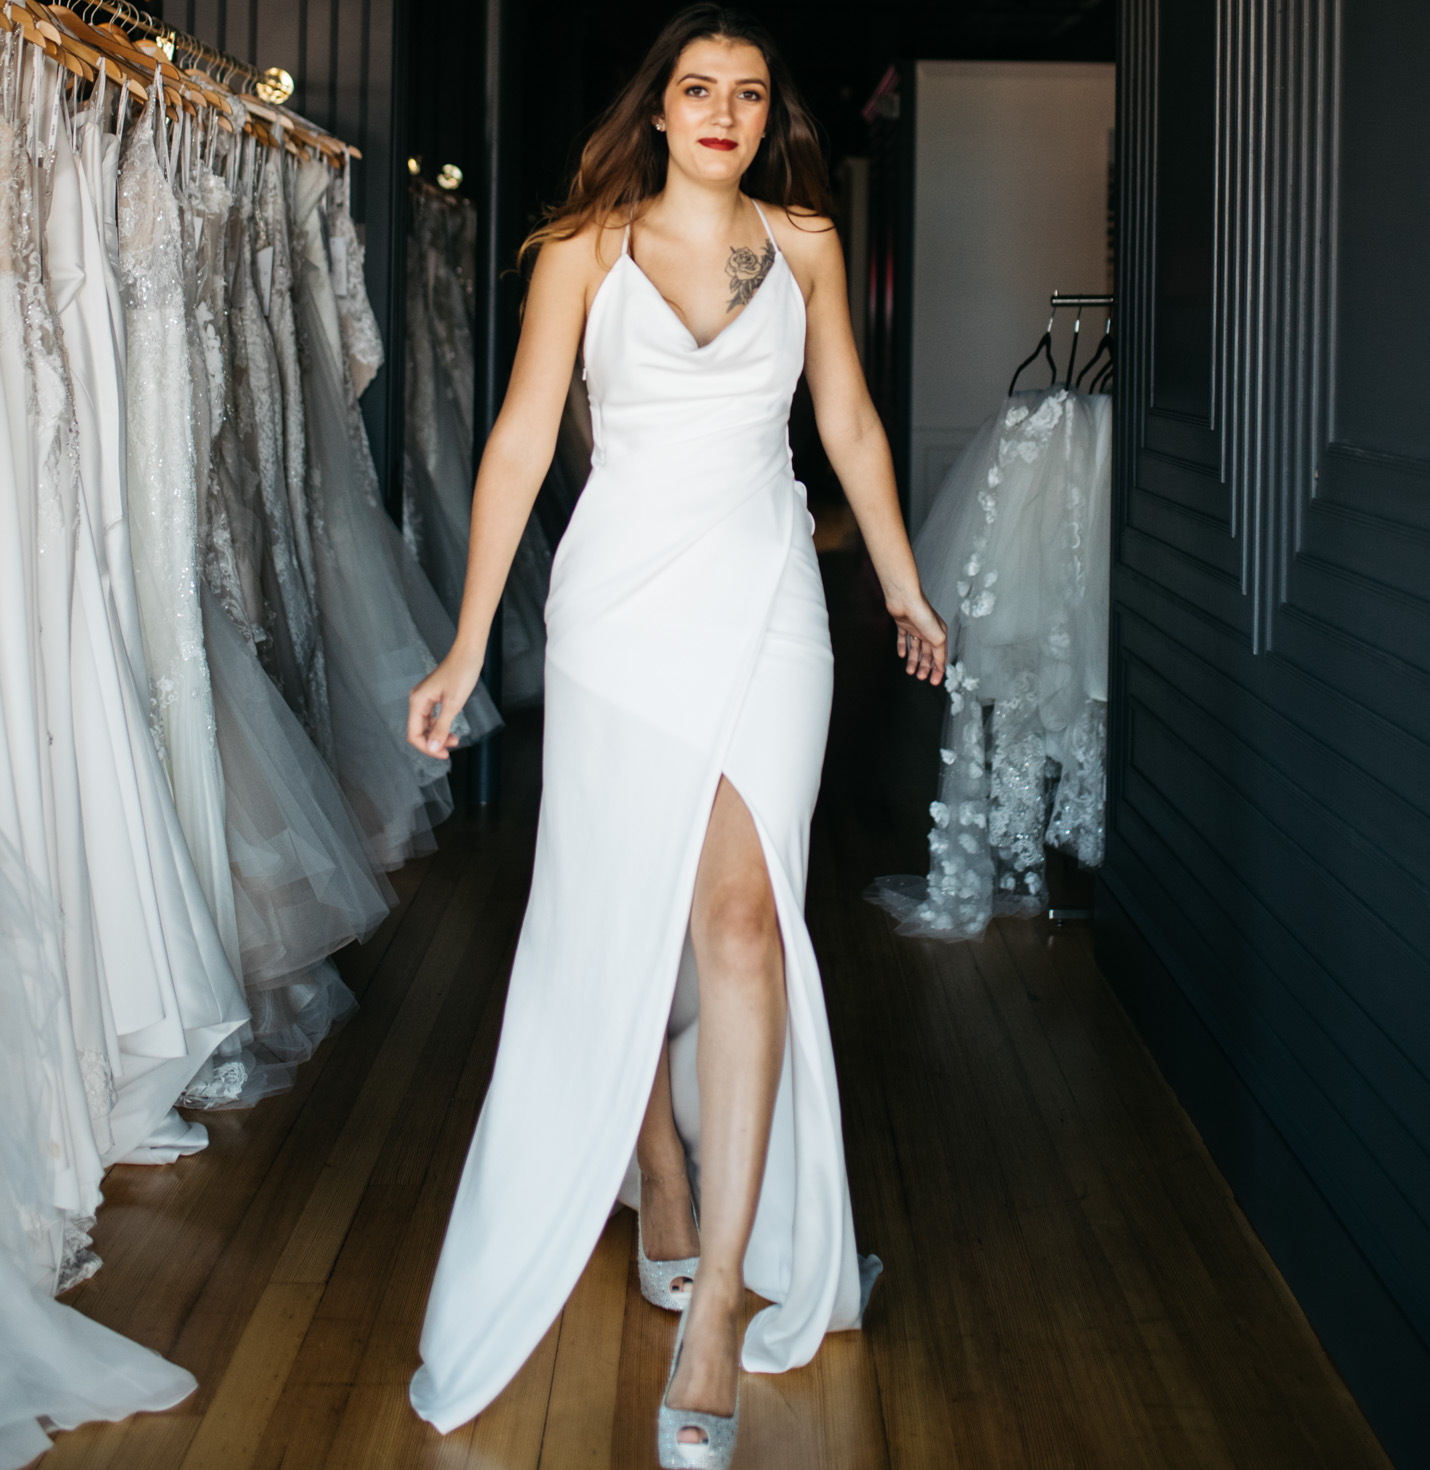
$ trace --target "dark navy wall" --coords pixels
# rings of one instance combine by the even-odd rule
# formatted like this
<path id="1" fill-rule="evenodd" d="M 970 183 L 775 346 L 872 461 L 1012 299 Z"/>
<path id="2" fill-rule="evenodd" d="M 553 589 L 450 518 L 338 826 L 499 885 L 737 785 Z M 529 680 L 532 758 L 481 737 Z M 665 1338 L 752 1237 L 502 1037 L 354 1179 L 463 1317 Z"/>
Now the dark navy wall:
<path id="1" fill-rule="evenodd" d="M 1099 898 L 1099 956 L 1330 1353 L 1400 1467 L 1430 1465 L 1430 288 L 1430 110 L 1425 106 L 1430 6 L 1412 0 L 1124 0 L 1120 46 L 1119 370 L 1112 645 L 1113 705 L 1108 857 Z"/>

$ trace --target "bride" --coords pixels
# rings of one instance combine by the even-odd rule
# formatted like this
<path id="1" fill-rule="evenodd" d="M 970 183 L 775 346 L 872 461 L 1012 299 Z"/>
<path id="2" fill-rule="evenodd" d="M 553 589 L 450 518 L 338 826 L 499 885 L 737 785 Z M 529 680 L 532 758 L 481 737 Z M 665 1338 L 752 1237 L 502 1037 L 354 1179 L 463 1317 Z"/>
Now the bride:
<path id="1" fill-rule="evenodd" d="M 446 756 L 451 718 L 475 688 L 504 579 L 553 451 L 573 359 L 582 354 L 596 441 L 590 477 L 554 559 L 549 597 L 543 790 L 531 892 L 512 971 L 498 1056 L 455 1202 L 428 1307 L 411 1402 L 444 1433 L 476 1415 L 503 1389 L 561 1311 L 619 1195 L 639 1207 L 638 1256 L 643 1294 L 682 1316 L 657 1429 L 662 1466 L 728 1466 L 737 1424 L 739 1367 L 773 1373 L 810 1361 L 826 1331 L 858 1326 L 879 1261 L 855 1253 L 833 1058 L 817 966 L 803 919 L 808 835 L 827 731 L 833 674 L 828 625 L 803 488 L 793 476 L 786 421 L 797 379 L 806 373 L 823 442 L 862 529 L 909 673 L 938 684 L 944 672 L 947 630 L 924 596 L 899 511 L 889 449 L 864 383 L 849 324 L 841 250 L 827 214 L 824 168 L 812 123 L 765 29 L 737 11 L 700 3 L 672 18 L 586 145 L 569 195 L 523 247 L 538 251 L 509 389 L 479 466 L 458 638 L 448 658 L 411 693 L 409 739 L 425 753 Z M 746 1286 L 771 1302 L 738 1338 Z"/>

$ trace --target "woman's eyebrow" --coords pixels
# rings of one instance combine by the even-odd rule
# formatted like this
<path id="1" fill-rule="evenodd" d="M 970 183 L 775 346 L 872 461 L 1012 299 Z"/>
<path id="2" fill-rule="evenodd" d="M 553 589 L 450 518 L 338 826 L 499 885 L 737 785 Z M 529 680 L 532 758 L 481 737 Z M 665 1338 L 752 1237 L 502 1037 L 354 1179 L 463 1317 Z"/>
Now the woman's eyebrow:
<path id="1" fill-rule="evenodd" d="M 692 80 L 706 82 L 715 82 L 719 79 L 710 76 L 699 74 L 684 74 L 677 83 Z M 752 84 L 762 86 L 768 85 L 764 78 L 746 78 L 737 80 L 734 84 L 741 86 Z"/>

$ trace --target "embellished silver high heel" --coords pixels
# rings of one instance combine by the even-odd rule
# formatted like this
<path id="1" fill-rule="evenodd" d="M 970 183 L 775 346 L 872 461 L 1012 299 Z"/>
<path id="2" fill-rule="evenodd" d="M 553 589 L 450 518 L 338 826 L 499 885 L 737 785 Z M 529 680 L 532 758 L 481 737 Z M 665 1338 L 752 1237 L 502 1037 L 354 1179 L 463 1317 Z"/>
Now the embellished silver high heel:
<path id="1" fill-rule="evenodd" d="M 644 1250 L 638 1210 L 637 1264 L 641 1293 L 646 1300 L 663 1309 L 683 1313 L 688 1305 L 700 1256 L 668 1260 L 652 1261 Z M 686 1283 L 682 1288 L 675 1284 L 682 1280 Z"/>
<path id="2" fill-rule="evenodd" d="M 733 1415 L 722 1416 L 695 1410 L 671 1408 L 667 1401 L 679 1361 L 688 1317 L 682 1316 L 678 1329 L 667 1385 L 658 1411 L 657 1432 L 658 1461 L 663 1470 L 729 1470 L 737 1437 L 739 1414 L 739 1381 Z M 678 1438 L 680 1431 L 689 1429 L 698 1430 L 706 1436 L 703 1443 L 681 1443 Z"/>

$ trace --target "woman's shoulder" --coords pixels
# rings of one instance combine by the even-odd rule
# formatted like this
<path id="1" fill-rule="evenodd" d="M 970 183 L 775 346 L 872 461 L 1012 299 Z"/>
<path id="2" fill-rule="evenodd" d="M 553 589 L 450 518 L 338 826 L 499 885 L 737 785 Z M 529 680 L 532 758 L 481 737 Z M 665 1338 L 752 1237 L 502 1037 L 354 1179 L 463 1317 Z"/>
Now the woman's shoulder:
<path id="1" fill-rule="evenodd" d="M 804 263 L 814 267 L 832 251 L 841 252 L 839 238 L 833 220 L 813 210 L 798 206 L 788 207 L 763 201 L 756 201 L 768 221 L 778 246 L 793 262 Z"/>
<path id="2" fill-rule="evenodd" d="M 843 253 L 836 227 L 831 219 L 815 211 L 797 206 L 792 208 L 759 202 L 777 245 L 786 258 L 807 303 L 811 301 L 820 280 L 833 281 L 843 269 Z"/>
<path id="3" fill-rule="evenodd" d="M 545 262 L 550 273 L 566 276 L 604 276 L 621 253 L 626 218 L 613 215 L 604 220 L 596 219 L 588 221 L 569 234 L 553 234 L 541 243 L 539 259 Z"/>

